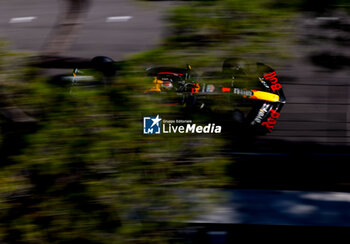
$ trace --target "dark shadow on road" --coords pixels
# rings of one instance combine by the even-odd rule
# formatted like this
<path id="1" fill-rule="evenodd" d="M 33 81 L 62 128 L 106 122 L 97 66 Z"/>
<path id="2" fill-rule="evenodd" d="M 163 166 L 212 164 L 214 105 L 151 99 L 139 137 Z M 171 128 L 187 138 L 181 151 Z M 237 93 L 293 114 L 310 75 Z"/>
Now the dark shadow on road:
<path id="1" fill-rule="evenodd" d="M 239 188 L 262 189 L 304 190 L 313 190 L 350 191 L 350 176 L 348 173 L 350 169 L 349 160 L 350 157 L 349 148 L 345 146 L 333 146 L 321 145 L 309 142 L 297 143 L 279 140 L 268 140 L 266 139 L 257 141 L 240 148 L 234 148 L 226 154 L 231 156 L 232 162 L 228 170 L 230 176 L 234 179 L 235 187 Z"/>

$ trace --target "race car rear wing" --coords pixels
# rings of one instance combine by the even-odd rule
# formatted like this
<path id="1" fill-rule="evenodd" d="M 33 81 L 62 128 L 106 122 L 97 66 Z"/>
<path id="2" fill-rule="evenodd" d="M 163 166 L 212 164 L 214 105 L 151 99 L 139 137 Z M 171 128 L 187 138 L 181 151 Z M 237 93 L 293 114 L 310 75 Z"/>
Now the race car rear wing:
<path id="1" fill-rule="evenodd" d="M 250 125 L 254 126 L 258 130 L 265 132 L 271 132 L 275 125 L 278 118 L 279 118 L 282 108 L 286 102 L 286 98 L 283 91 L 282 86 L 279 81 L 276 72 L 271 69 L 269 71 L 263 74 L 263 77 L 259 77 L 259 82 L 260 80 L 262 86 L 265 87 L 266 93 L 271 94 L 267 97 L 270 99 L 260 99 L 266 101 L 255 107 L 250 113 L 248 117 L 251 120 Z M 263 95 L 260 97 L 265 97 L 265 93 L 257 95 Z M 274 95 L 277 97 L 273 98 L 273 96 Z M 276 100 L 278 95 L 278 101 Z"/>

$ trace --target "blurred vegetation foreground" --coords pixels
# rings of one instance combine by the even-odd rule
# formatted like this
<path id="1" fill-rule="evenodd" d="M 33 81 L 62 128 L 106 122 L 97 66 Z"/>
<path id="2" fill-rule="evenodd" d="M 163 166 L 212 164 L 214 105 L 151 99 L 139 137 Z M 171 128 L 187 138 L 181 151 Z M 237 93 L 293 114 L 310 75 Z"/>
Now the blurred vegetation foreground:
<path id="1" fill-rule="evenodd" d="M 149 79 L 139 75 L 121 75 L 110 85 L 70 87 L 59 85 L 40 75 L 40 70 L 27 67 L 22 56 L 1 49 L 0 83 L 1 87 L 1 160 L 0 183 L 0 240 L 9 243 L 21 242 L 26 243 L 106 243 L 142 242 L 164 243 L 171 238 L 177 228 L 194 214 L 194 203 L 178 191 L 182 189 L 217 186 L 225 183 L 224 172 L 225 159 L 218 154 L 221 139 L 189 135 L 170 135 L 148 136 L 142 134 L 142 116 L 151 116 L 167 113 L 169 108 L 159 103 L 157 99 L 143 94 L 144 89 L 151 84 Z M 177 114 L 176 108 L 172 108 L 172 114 Z"/>
<path id="2" fill-rule="evenodd" d="M 1 133 L 0 142 L 1 147 L 0 194 L 0 242 L 15 243 L 165 243 L 171 240 L 176 243 L 175 230 L 196 213 L 195 205 L 180 189 L 215 187 L 227 184 L 228 180 L 225 175 L 226 160 L 219 152 L 225 140 L 219 137 L 205 137 L 194 135 L 172 135 L 146 136 L 142 134 L 142 117 L 170 112 L 174 114 L 179 113 L 174 107 L 168 108 L 152 97 L 143 95 L 143 91 L 151 81 L 143 76 L 124 73 L 117 77 L 111 86 L 86 87 L 70 90 L 66 87 L 51 83 L 36 69 L 28 68 L 23 55 L 12 53 L 1 47 L 0 52 Z M 286 24 L 299 7 L 311 4 L 280 4 L 276 1 L 258 1 L 225 0 L 221 1 L 193 1 L 172 10 L 169 19 L 170 36 L 161 47 L 133 58 L 126 69 L 131 70 L 151 64 L 161 64 L 175 62 L 180 65 L 190 63 L 194 66 L 209 65 L 228 56 L 245 53 L 251 56 L 276 57 L 276 42 L 285 36 Z"/>

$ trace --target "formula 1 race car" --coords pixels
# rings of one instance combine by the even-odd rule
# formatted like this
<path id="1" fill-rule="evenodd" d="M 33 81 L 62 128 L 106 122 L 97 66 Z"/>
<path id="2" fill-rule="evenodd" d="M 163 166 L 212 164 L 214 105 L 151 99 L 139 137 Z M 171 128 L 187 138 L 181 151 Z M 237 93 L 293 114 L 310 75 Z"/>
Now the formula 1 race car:
<path id="1" fill-rule="evenodd" d="M 191 113 L 209 113 L 212 118 L 218 119 L 220 123 L 225 121 L 229 124 L 232 122 L 242 125 L 249 130 L 262 134 L 271 132 L 275 125 L 286 99 L 283 90 L 276 73 L 271 67 L 261 63 L 250 63 L 236 59 L 228 59 L 223 62 L 222 70 L 218 72 L 205 72 L 199 77 L 188 64 L 186 68 L 168 67 L 153 67 L 146 69 L 147 75 L 153 78 L 153 86 L 144 93 L 149 94 L 154 94 L 164 95 L 168 100 L 171 93 L 171 101 L 167 101 L 166 104 L 181 105 L 187 109 Z M 58 83 L 67 83 L 76 86 L 80 83 L 91 84 L 102 83 L 97 81 L 97 77 L 89 74 L 88 70 L 94 70 L 101 75 L 104 84 L 112 82 L 113 78 L 118 70 L 123 64 L 123 62 L 115 62 L 110 58 L 102 56 L 98 56 L 90 60 L 84 60 L 73 58 L 66 59 L 51 58 L 42 63 L 38 67 L 49 68 L 73 68 L 73 74 L 56 77 Z"/>
<path id="2" fill-rule="evenodd" d="M 178 104 L 188 107 L 193 111 L 210 110 L 213 105 L 213 100 L 217 100 L 220 97 L 225 97 L 229 104 L 232 111 L 225 111 L 233 116 L 229 116 L 234 122 L 238 122 L 261 134 L 263 134 L 271 132 L 280 114 L 282 108 L 286 101 L 281 84 L 278 79 L 275 71 L 270 67 L 262 63 L 251 63 L 251 64 L 233 59 L 229 59 L 224 62 L 223 67 L 221 72 L 209 72 L 205 73 L 200 77 L 194 74 L 190 65 L 185 68 L 163 67 L 156 67 L 148 68 L 147 72 L 149 76 L 153 77 L 153 87 L 146 91 L 148 94 L 173 92 L 179 96 L 177 100 L 170 104 Z M 210 80 L 214 82 L 201 82 L 197 80 Z M 218 107 L 222 107 L 221 103 Z M 221 80 L 221 82 L 216 81 Z"/>

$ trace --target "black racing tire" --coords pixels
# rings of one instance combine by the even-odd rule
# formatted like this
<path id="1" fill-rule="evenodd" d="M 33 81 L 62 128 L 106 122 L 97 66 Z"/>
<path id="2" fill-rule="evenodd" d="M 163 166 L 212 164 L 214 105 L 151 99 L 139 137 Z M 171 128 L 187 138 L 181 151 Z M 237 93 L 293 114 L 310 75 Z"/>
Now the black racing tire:
<path id="1" fill-rule="evenodd" d="M 91 61 L 92 68 L 104 74 L 104 76 L 111 77 L 111 76 L 115 76 L 116 73 L 115 62 L 113 59 L 105 56 L 95 56 Z"/>

